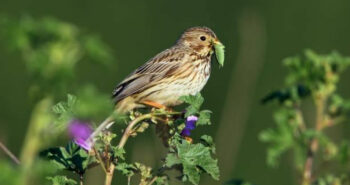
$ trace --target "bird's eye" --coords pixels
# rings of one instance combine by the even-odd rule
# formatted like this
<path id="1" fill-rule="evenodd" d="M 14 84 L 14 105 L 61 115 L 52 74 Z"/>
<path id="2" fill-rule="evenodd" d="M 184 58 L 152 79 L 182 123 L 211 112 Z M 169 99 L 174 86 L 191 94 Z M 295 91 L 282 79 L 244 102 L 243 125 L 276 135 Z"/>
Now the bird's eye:
<path id="1" fill-rule="evenodd" d="M 200 38 L 203 42 L 204 40 L 205 42 L 206 38 L 205 36 L 201 36 Z"/>

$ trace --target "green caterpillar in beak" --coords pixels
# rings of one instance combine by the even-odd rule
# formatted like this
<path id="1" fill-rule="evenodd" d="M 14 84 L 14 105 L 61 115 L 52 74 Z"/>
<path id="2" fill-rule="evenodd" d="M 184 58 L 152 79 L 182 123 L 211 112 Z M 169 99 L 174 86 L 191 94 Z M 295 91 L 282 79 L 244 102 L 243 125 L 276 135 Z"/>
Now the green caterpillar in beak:
<path id="1" fill-rule="evenodd" d="M 225 47 L 221 42 L 217 41 L 213 43 L 214 45 L 215 53 L 217 61 L 218 62 L 220 67 L 223 67 L 224 63 L 224 59 L 225 57 L 224 53 L 225 51 L 224 49 Z"/>

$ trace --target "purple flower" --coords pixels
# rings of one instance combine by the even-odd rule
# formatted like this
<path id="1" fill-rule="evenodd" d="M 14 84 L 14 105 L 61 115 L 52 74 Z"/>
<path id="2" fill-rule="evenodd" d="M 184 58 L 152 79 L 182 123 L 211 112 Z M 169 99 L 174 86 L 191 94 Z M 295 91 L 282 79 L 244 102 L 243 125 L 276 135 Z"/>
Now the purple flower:
<path id="1" fill-rule="evenodd" d="M 91 149 L 93 143 L 92 142 L 89 138 L 93 131 L 89 124 L 86 123 L 79 120 L 72 120 L 68 127 L 68 130 L 71 137 L 73 137 L 74 142 L 81 147 L 88 151 Z"/>
<path id="2" fill-rule="evenodd" d="M 182 130 L 181 135 L 184 136 L 190 136 L 192 129 L 193 131 L 196 127 L 196 122 L 198 121 L 198 117 L 196 116 L 190 116 L 188 117 L 187 117 L 185 125 L 185 128 Z"/>

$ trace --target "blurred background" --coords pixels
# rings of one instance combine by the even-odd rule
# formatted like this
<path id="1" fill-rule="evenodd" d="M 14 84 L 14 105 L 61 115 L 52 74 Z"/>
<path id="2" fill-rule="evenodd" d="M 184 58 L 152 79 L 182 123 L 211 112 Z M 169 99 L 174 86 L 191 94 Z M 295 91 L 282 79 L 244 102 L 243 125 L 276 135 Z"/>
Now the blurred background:
<path id="1" fill-rule="evenodd" d="M 258 135 L 261 130 L 274 125 L 272 117 L 273 105 L 264 106 L 260 102 L 261 98 L 269 92 L 284 86 L 285 70 L 281 64 L 282 59 L 288 56 L 301 54 L 305 48 L 310 48 L 320 53 L 327 53 L 336 50 L 345 55 L 350 56 L 350 0 L 317 0 L 301 1 L 253 0 L 245 1 L 241 0 L 191 1 L 182 0 L 172 1 L 151 0 L 147 1 L 120 1 L 66 0 L 56 1 L 34 0 L 0 0 L 0 14 L 16 17 L 27 15 L 37 18 L 49 16 L 75 25 L 85 31 L 99 35 L 102 40 L 109 45 L 115 57 L 111 66 L 103 67 L 89 63 L 79 63 L 76 71 L 79 83 L 94 83 L 103 93 L 111 93 L 116 84 L 136 68 L 164 49 L 174 44 L 182 32 L 187 28 L 194 26 L 207 26 L 211 28 L 226 47 L 225 66 L 220 69 L 214 62 L 210 80 L 202 92 L 205 99 L 204 108 L 213 110 L 212 125 L 195 131 L 198 135 L 205 133 L 214 136 L 216 143 L 222 182 L 232 179 L 245 179 L 255 184 L 264 185 L 289 185 L 296 184 L 297 179 L 290 155 L 286 155 L 278 168 L 271 168 L 266 165 L 266 146 L 258 140 Z M 33 106 L 28 96 L 29 81 L 25 66 L 20 56 L 8 51 L 5 45 L 0 42 L 0 139 L 18 156 L 24 139 L 30 112 Z M 150 130 L 129 142 L 126 151 L 134 151 L 126 158 L 132 161 L 138 160 L 150 165 L 159 165 L 162 157 L 162 145 L 154 135 L 154 130 Z M 90 172 L 86 180 L 87 184 L 103 184 L 103 171 Z M 350 77 L 348 71 L 342 79 L 339 91 L 349 99 L 350 87 L 347 81 Z M 201 184 L 220 184 L 208 177 L 202 177 Z M 336 128 L 335 132 L 339 134 L 349 133 L 346 129 Z M 0 151 L 0 157 L 5 157 Z"/>

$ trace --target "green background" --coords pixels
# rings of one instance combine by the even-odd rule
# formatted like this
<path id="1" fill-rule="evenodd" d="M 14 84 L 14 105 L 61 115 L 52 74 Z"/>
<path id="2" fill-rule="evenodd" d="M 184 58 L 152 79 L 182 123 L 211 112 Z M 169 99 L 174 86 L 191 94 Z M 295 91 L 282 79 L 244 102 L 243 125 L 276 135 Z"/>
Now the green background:
<path id="1" fill-rule="evenodd" d="M 93 83 L 103 92 L 110 93 L 116 84 L 137 67 L 159 52 L 175 43 L 184 29 L 200 25 L 211 27 L 226 47 L 226 55 L 225 66 L 219 70 L 217 63 L 213 67 L 210 80 L 202 92 L 205 99 L 204 107 L 213 111 L 213 124 L 205 129 L 196 130 L 196 134 L 206 133 L 215 136 L 222 182 L 235 178 L 244 179 L 259 185 L 291 185 L 296 183 L 298 178 L 292 163 L 292 154 L 284 155 L 283 161 L 279 167 L 274 169 L 267 166 L 265 162 L 265 145 L 258 141 L 258 135 L 261 130 L 273 126 L 272 113 L 274 105 L 262 106 L 259 100 L 269 92 L 284 85 L 283 78 L 286 72 L 281 63 L 282 58 L 292 55 L 301 54 L 306 47 L 321 53 L 328 53 L 335 49 L 344 55 L 350 55 L 350 0 L 296 0 L 292 1 L 272 0 L 191 1 L 187 0 L 165 1 L 124 1 L 62 0 L 58 1 L 38 0 L 0 0 L 0 13 L 13 16 L 30 15 L 36 18 L 51 16 L 76 25 L 89 32 L 98 34 L 112 49 L 116 59 L 114 64 L 107 68 L 81 62 L 76 69 L 80 83 Z M 28 97 L 28 75 L 19 56 L 8 52 L 0 42 L 0 139 L 6 143 L 15 154 L 19 153 L 24 137 L 32 105 Z M 161 144 L 154 135 L 151 130 L 128 143 L 127 150 L 132 152 L 128 159 L 141 161 L 151 165 L 160 164 L 159 158 L 163 157 Z M 102 171 L 90 172 L 86 180 L 88 184 L 102 184 Z M 347 80 L 350 74 L 346 73 L 342 78 L 339 91 L 348 98 L 350 90 Z M 343 135 L 348 134 L 349 126 L 333 129 L 332 134 Z M 220 184 L 205 176 L 200 184 Z M 305 108 L 312 117 L 312 105 Z"/>

